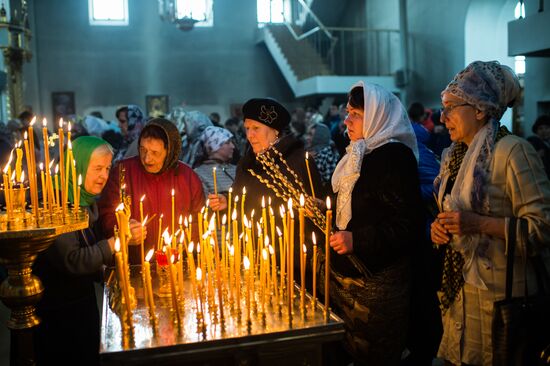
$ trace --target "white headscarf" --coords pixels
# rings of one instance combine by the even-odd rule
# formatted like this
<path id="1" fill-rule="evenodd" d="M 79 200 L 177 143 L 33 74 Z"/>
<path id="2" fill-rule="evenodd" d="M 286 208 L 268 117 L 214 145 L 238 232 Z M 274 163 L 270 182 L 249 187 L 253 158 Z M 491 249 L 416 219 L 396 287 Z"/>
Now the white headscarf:
<path id="1" fill-rule="evenodd" d="M 416 138 L 411 124 L 408 118 L 406 110 L 396 96 L 379 85 L 359 81 L 351 87 L 351 91 L 356 87 L 363 87 L 364 100 L 363 139 L 352 141 L 346 149 L 346 154 L 339 162 L 332 177 L 332 183 L 333 191 L 338 194 L 336 213 L 336 223 L 339 230 L 344 230 L 352 217 L 351 196 L 354 186 L 360 175 L 363 157 L 379 147 L 390 142 L 401 142 L 411 149 L 418 161 L 418 152 Z"/>

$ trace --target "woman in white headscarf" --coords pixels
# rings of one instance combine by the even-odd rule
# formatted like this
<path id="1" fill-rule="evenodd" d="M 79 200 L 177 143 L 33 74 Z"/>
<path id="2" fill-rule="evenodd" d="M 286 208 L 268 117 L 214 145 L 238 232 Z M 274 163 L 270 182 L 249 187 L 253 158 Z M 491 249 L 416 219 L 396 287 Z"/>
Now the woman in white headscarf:
<path id="1" fill-rule="evenodd" d="M 336 214 L 336 224 L 338 231 L 330 237 L 330 246 L 335 253 L 331 253 L 331 300 L 335 311 L 344 319 L 347 331 L 345 345 L 353 357 L 354 365 L 398 365 L 405 345 L 409 312 L 410 290 L 410 261 L 412 253 L 422 239 L 423 215 L 417 168 L 418 153 L 415 136 L 405 110 L 400 102 L 392 93 L 377 85 L 359 82 L 350 91 L 345 122 L 351 142 L 332 176 L 332 188 L 337 195 Z"/>
<path id="2" fill-rule="evenodd" d="M 432 242 L 446 247 L 440 296 L 444 331 L 438 354 L 449 364 L 491 365 L 493 360 L 491 339 L 493 303 L 505 297 L 506 257 L 507 233 L 511 217 L 527 221 L 527 251 L 536 254 L 550 243 L 550 185 L 539 157 L 527 141 L 513 135 L 499 123 L 504 111 L 513 104 L 520 93 L 519 80 L 511 69 L 495 61 L 489 62 L 475 61 L 457 74 L 441 94 L 443 105 L 441 119 L 448 129 L 453 143 L 444 154 L 439 175 L 435 182 L 440 205 L 445 212 L 439 214 L 431 229 Z M 513 294 L 522 294 L 525 286 L 523 279 L 519 276 L 514 279 Z M 514 273 L 524 273 L 520 255 L 514 264 Z"/>

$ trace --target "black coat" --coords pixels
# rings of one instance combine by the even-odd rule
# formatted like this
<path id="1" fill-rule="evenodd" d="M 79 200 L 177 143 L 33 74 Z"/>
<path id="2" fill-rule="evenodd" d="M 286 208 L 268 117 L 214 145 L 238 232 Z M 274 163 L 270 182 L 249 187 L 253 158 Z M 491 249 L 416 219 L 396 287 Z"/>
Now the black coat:
<path id="1" fill-rule="evenodd" d="M 275 193 L 256 178 L 249 171 L 250 168 L 257 174 L 264 178 L 269 179 L 268 175 L 263 169 L 261 164 L 257 161 L 252 149 L 248 145 L 248 149 L 237 165 L 235 180 L 233 186 L 233 197 L 237 195 L 241 196 L 243 187 L 246 187 L 245 213 L 249 214 L 254 208 L 257 216 L 261 205 L 262 196 L 265 196 L 267 206 L 267 197 L 271 196 L 272 200 L 272 206 L 275 211 L 275 215 L 278 217 L 279 207 L 282 203 L 286 207 L 286 203 L 281 198 L 276 197 Z M 302 182 L 307 194 L 311 193 L 305 158 L 305 153 L 302 143 L 291 135 L 283 136 L 274 147 L 280 152 L 290 168 L 294 171 Z M 326 193 L 322 187 L 321 178 L 313 160 L 310 160 L 309 165 L 316 196 L 318 198 L 324 199 Z M 280 162 L 279 165 L 284 173 L 284 164 Z M 299 200 L 299 196 L 292 199 Z"/>

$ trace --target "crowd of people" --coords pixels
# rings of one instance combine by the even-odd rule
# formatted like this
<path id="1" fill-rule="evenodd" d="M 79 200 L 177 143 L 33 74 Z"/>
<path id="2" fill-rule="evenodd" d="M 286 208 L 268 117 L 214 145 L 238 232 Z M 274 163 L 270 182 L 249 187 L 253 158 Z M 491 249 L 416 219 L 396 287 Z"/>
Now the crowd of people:
<path id="1" fill-rule="evenodd" d="M 45 297 L 37 307 L 43 322 L 38 326 L 37 355 L 39 363 L 58 362 L 61 351 L 67 363 L 98 364 L 99 316 L 92 282 L 100 280 L 103 267 L 113 264 L 115 212 L 122 189 L 132 197 L 132 217 L 139 218 L 140 203 L 167 222 L 172 221 L 170 196 L 176 193 L 176 213 L 195 216 L 207 202 L 212 211 L 226 211 L 229 189 L 239 192 L 245 185 L 254 196 L 272 196 L 275 207 L 283 203 L 258 177 L 269 178 L 257 157 L 275 148 L 299 180 L 323 197 L 330 196 L 335 203 L 334 232 L 330 237 L 331 259 L 330 297 L 332 309 L 345 321 L 346 339 L 327 355 L 327 364 L 382 365 L 431 365 L 434 358 L 442 358 L 446 365 L 492 365 L 491 320 L 494 301 L 504 298 L 506 261 L 507 234 L 512 217 L 527 221 L 526 243 L 529 252 L 546 253 L 550 237 L 550 116 L 540 116 L 532 128 L 535 135 L 527 141 L 514 135 L 499 123 L 503 114 L 517 99 L 521 89 L 514 71 L 498 63 L 476 61 L 458 73 L 441 93 L 442 110 L 432 111 L 415 102 L 406 109 L 394 94 L 375 84 L 360 81 L 352 86 L 344 103 L 331 105 L 325 116 L 313 108 L 297 108 L 291 111 L 273 98 L 253 98 L 243 104 L 242 118 L 232 117 L 222 126 L 219 115 L 175 109 L 168 116 L 146 120 L 139 106 L 127 105 L 116 110 L 117 125 L 109 127 L 97 113 L 82 123 L 72 147 L 77 166 L 84 179 L 80 204 L 89 211 L 89 229 L 60 236 L 37 260 L 35 269 L 45 285 Z M 162 230 L 160 219 L 152 221 L 144 231 L 135 219 L 131 221 L 130 263 L 139 263 L 139 249 L 135 244 L 145 240 L 145 251 L 155 247 Z M 5 158 L 33 115 L 27 112 L 0 130 L 0 155 Z M 522 293 L 526 283 L 518 280 L 513 293 Z M 215 166 L 218 175 L 215 193 L 212 171 Z M 248 212 L 257 204 L 252 199 L 246 201 Z M 304 158 L 306 150 L 312 163 L 308 169 Z M 319 266 L 317 276 L 324 277 L 324 267 Z M 311 222 L 308 231 L 318 230 Z M 518 256 L 516 266 L 524 266 Z"/>

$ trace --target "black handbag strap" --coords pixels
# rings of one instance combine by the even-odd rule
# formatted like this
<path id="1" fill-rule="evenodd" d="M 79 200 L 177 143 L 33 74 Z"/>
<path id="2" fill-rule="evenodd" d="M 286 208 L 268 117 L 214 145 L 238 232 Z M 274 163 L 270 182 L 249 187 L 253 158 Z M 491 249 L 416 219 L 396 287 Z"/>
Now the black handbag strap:
<path id="1" fill-rule="evenodd" d="M 506 282 L 505 299 L 509 301 L 512 297 L 513 276 L 514 258 L 516 242 L 517 220 L 514 216 L 509 219 L 508 232 L 508 239 L 506 245 L 507 264 L 506 267 Z"/>

